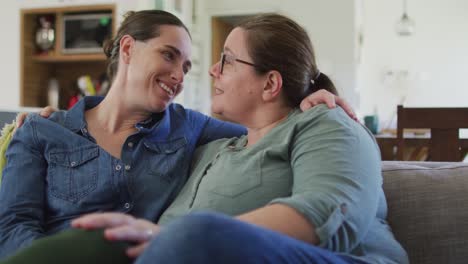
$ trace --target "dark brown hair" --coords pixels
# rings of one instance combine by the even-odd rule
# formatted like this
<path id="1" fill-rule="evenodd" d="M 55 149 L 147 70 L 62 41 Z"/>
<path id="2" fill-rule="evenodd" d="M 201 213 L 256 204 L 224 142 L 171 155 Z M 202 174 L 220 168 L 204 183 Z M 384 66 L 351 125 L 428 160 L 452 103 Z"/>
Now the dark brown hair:
<path id="1" fill-rule="evenodd" d="M 144 10 L 140 11 L 130 11 L 125 14 L 122 22 L 114 39 L 106 41 L 103 48 L 105 53 L 108 58 L 108 62 L 107 73 L 110 80 L 113 80 L 117 71 L 119 58 L 120 40 L 124 35 L 128 35 L 134 38 L 135 40 L 144 41 L 157 37 L 160 35 L 159 27 L 163 25 L 172 25 L 179 26 L 185 29 L 190 37 L 190 34 L 187 28 L 182 21 L 172 14 L 161 10 Z"/>
<path id="2" fill-rule="evenodd" d="M 248 52 L 256 66 L 255 69 L 258 74 L 264 74 L 271 70 L 276 70 L 281 73 L 283 80 L 283 93 L 288 104 L 293 107 L 297 107 L 304 98 L 311 93 L 319 90 L 324 89 L 332 93 L 337 94 L 337 90 L 331 80 L 323 73 L 319 74 L 311 41 L 306 31 L 299 25 L 289 18 L 278 14 L 271 13 L 267 14 L 262 14 L 248 18 L 236 26 L 247 31 L 247 45 Z"/>

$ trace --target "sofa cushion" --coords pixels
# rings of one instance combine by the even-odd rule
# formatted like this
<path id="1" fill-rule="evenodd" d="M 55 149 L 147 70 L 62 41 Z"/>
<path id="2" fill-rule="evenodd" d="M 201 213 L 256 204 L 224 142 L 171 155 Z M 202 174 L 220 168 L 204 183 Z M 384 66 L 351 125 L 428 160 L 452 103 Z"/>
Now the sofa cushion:
<path id="1" fill-rule="evenodd" d="M 1 129 L 0 136 L 0 185 L 1 183 L 3 170 L 6 164 L 6 158 L 5 154 L 9 144 L 12 138 L 14 129 L 16 125 L 16 121 L 13 121 L 13 122 L 9 124 L 5 124 L 5 126 Z"/>
<path id="2" fill-rule="evenodd" d="M 466 263 L 468 256 L 468 163 L 403 162 L 385 161 L 383 165 L 384 189 L 388 204 L 388 221 L 397 239 L 407 251 L 410 258 L 410 263 Z"/>

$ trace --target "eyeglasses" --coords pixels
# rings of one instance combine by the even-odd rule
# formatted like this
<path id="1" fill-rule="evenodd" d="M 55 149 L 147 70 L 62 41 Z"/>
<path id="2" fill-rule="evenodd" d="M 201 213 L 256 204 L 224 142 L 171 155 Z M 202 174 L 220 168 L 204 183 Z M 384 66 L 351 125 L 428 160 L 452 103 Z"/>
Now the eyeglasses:
<path id="1" fill-rule="evenodd" d="M 226 54 L 223 52 L 221 53 L 220 64 L 220 74 L 224 73 L 223 72 L 224 67 L 225 63 L 231 64 L 235 61 L 248 65 L 255 67 L 259 67 L 256 64 L 249 62 L 236 58 L 232 55 Z"/>

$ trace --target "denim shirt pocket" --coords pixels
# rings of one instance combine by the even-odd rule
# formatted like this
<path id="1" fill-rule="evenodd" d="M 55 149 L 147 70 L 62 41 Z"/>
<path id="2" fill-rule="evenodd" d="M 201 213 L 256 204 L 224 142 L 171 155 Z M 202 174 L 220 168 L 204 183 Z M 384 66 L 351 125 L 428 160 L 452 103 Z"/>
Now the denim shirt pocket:
<path id="1" fill-rule="evenodd" d="M 89 147 L 84 147 L 62 150 L 57 150 L 49 153 L 49 163 L 48 172 L 49 190 L 52 196 L 74 203 L 76 203 L 86 196 L 97 187 L 99 166 L 97 157 L 99 156 L 99 146 L 87 146 Z"/>
<path id="2" fill-rule="evenodd" d="M 172 181 L 174 175 L 180 174 L 176 172 L 182 172 L 188 165 L 185 160 L 185 156 L 187 141 L 185 137 L 183 137 L 163 142 L 152 142 L 146 139 L 144 142 L 145 147 L 150 151 L 152 155 L 148 159 L 150 174 L 159 176 L 163 179 L 168 182 Z"/>

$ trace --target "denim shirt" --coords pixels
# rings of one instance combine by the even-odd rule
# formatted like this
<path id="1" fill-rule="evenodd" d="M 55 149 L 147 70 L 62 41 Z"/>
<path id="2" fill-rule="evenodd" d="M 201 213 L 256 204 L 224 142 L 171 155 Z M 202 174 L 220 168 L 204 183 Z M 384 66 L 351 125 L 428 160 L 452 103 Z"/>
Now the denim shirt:
<path id="1" fill-rule="evenodd" d="M 6 256 L 34 240 L 68 228 L 71 220 L 83 214 L 101 211 L 115 211 L 128 213 L 134 216 L 156 221 L 176 196 L 187 179 L 194 149 L 198 146 L 219 138 L 238 136 L 246 132 L 243 127 L 213 119 L 197 112 L 185 109 L 180 105 L 172 104 L 162 113 L 154 114 L 147 121 L 136 124 L 137 132 L 127 138 L 122 148 L 121 159 L 117 159 L 98 146 L 88 132 L 84 116 L 85 111 L 101 103 L 102 97 L 86 97 L 68 111 L 55 112 L 48 120 L 32 113 L 25 121 L 23 126 L 17 130 L 6 153 L 7 160 L 0 192 L 0 257 Z"/>

